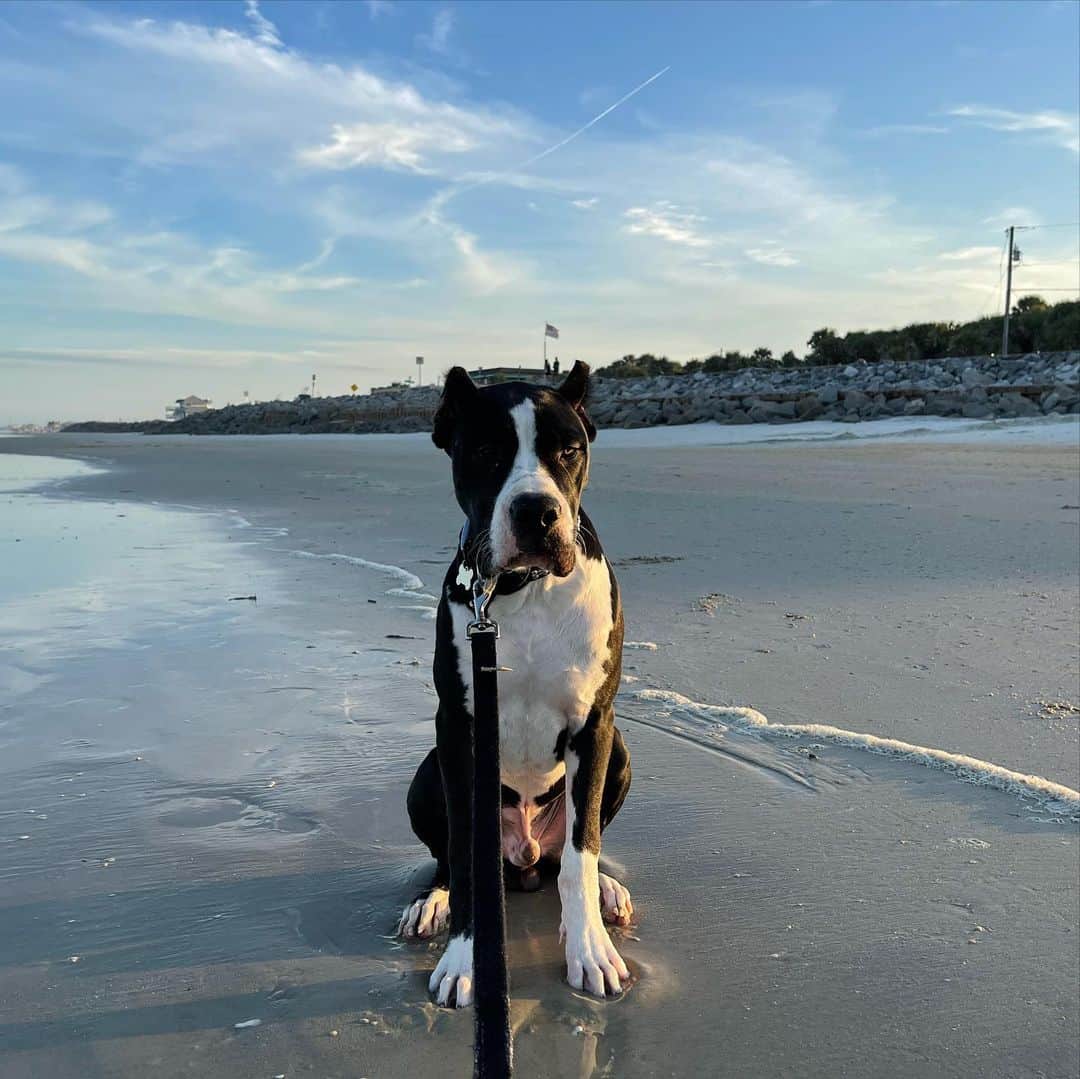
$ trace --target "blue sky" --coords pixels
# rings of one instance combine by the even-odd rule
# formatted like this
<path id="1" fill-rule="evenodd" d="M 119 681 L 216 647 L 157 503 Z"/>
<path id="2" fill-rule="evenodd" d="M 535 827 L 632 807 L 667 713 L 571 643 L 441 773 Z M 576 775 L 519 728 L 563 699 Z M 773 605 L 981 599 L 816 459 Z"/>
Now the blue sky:
<path id="1" fill-rule="evenodd" d="M 683 359 L 729 348 L 803 349 L 814 328 L 881 327 L 921 318 L 962 320 L 999 310 L 1002 230 L 1007 223 L 1054 225 L 1077 221 L 1080 6 L 1072 1 L 653 4 L 236 2 L 216 3 L 4 4 L 0 19 L 0 421 L 158 416 L 169 399 L 195 392 L 221 402 L 294 395 L 314 371 L 327 393 L 412 374 L 414 355 L 425 354 L 429 377 L 451 365 L 537 364 L 545 320 L 560 326 L 559 354 L 601 365 L 627 352 L 652 351 Z M 1044 228 L 1021 235 L 1020 291 L 1078 287 L 1076 229 Z"/>

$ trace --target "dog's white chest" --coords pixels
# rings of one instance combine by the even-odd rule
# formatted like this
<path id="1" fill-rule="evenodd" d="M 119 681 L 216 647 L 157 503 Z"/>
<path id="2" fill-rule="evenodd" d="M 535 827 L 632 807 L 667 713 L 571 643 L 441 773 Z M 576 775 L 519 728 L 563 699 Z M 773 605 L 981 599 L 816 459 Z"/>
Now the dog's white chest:
<path id="1" fill-rule="evenodd" d="M 613 623 L 611 585 L 606 561 L 579 558 L 573 574 L 563 580 L 546 577 L 511 595 L 495 597 L 490 606 L 490 616 L 499 623 L 498 662 L 511 670 L 499 674 L 500 751 L 503 780 L 527 800 L 545 792 L 564 771 L 555 754 L 559 734 L 568 727 L 572 733 L 584 722 L 608 673 L 609 641 Z M 451 605 L 460 674 L 466 690 L 466 705 L 472 712 L 473 698 L 470 646 L 464 634 L 470 613 L 459 605 Z"/>

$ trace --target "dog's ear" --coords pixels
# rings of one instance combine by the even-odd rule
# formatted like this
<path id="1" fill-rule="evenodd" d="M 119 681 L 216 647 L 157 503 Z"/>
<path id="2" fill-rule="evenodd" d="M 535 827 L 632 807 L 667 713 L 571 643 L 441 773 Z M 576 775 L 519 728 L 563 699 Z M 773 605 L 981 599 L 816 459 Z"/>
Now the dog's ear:
<path id="1" fill-rule="evenodd" d="M 441 400 L 433 421 L 432 439 L 435 446 L 449 453 L 455 428 L 466 410 L 478 395 L 478 389 L 464 368 L 457 365 L 448 371 L 445 378 Z"/>
<path id="2" fill-rule="evenodd" d="M 596 438 L 596 430 L 585 409 L 590 389 L 590 369 L 588 365 L 578 359 L 558 390 L 559 395 L 570 404 L 581 420 L 590 442 Z"/>

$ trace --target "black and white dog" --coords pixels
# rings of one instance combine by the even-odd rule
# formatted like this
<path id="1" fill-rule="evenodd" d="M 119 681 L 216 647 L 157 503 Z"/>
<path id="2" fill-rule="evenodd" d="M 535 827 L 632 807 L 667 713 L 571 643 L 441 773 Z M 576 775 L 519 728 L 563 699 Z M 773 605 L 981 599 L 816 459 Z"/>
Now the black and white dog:
<path id="1" fill-rule="evenodd" d="M 446 574 L 437 615 L 434 679 L 439 698 L 435 747 L 420 765 L 407 796 L 412 828 L 438 862 L 433 887 L 404 910 L 398 931 L 406 937 L 432 937 L 449 924 L 449 943 L 428 983 L 440 1004 L 470 1005 L 473 994 L 471 854 L 472 824 L 472 669 L 466 627 L 472 616 L 470 585 L 474 572 L 499 580 L 489 610 L 501 629 L 499 687 L 503 857 L 525 891 L 540 887 L 538 865 L 561 861 L 558 879 L 569 984 L 599 996 L 619 992 L 630 975 L 603 922 L 627 924 L 634 910 L 625 887 L 598 869 L 601 832 L 619 810 L 630 786 L 629 754 L 614 721 L 613 702 L 620 682 L 623 619 L 616 579 L 579 500 L 588 480 L 590 443 L 597 433 L 585 411 L 589 369 L 579 361 L 557 390 L 516 382 L 478 388 L 460 366 L 449 371 L 431 437 L 451 457 L 455 495 L 467 518 L 459 549 Z"/>

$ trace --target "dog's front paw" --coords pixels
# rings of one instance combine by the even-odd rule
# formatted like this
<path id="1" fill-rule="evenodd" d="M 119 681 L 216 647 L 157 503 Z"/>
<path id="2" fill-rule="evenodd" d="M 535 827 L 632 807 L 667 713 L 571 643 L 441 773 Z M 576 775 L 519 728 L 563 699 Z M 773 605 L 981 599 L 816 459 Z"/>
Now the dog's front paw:
<path id="1" fill-rule="evenodd" d="M 453 996 L 456 1008 L 469 1007 L 473 1001 L 473 942 L 470 937 L 456 936 L 451 938 L 438 964 L 429 981 L 429 990 L 436 995 L 437 1003 L 448 1007 Z"/>
<path id="2" fill-rule="evenodd" d="M 397 935 L 410 939 L 418 937 L 424 939 L 436 936 L 447 927 L 449 916 L 449 890 L 440 886 L 435 886 L 426 894 L 405 908 L 397 926 Z"/>
<path id="3" fill-rule="evenodd" d="M 586 991 L 596 996 L 603 997 L 608 993 L 617 994 L 622 991 L 623 982 L 630 979 L 630 971 L 612 943 L 605 927 L 598 921 L 588 923 L 577 933 L 565 933 L 567 972 L 568 982 L 573 988 Z"/>
<path id="4" fill-rule="evenodd" d="M 630 924 L 634 911 L 629 891 L 616 879 L 602 872 L 598 874 L 602 915 L 605 922 L 626 926 Z"/>

